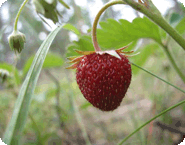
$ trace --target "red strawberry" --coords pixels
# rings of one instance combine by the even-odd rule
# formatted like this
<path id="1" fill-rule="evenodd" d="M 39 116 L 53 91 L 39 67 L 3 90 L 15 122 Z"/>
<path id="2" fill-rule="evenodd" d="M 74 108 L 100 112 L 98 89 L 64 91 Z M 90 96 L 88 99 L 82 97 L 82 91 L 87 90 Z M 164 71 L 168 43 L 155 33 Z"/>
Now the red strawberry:
<path id="1" fill-rule="evenodd" d="M 131 66 L 127 58 L 123 55 L 119 53 L 118 53 L 121 58 L 121 59 L 118 58 L 106 53 L 102 54 L 94 53 L 90 53 L 92 54 L 82 56 L 81 58 L 77 58 L 79 62 L 74 65 L 77 69 L 76 75 L 76 79 L 80 89 L 85 98 L 95 107 L 98 108 L 103 111 L 112 111 L 116 109 L 120 104 L 125 95 L 130 84 L 132 74 L 131 73 Z"/>

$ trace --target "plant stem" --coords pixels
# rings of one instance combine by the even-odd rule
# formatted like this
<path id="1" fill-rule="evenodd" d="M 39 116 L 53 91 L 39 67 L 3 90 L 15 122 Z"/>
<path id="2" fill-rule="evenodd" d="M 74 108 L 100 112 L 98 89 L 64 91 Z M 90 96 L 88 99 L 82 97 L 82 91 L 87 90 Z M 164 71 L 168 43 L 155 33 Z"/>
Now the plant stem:
<path id="1" fill-rule="evenodd" d="M 74 96 L 73 98 L 74 94 L 72 90 L 69 94 L 69 98 L 75 114 L 78 124 L 82 132 L 83 137 L 86 143 L 86 145 L 91 145 L 91 143 L 89 139 L 88 134 L 87 134 L 85 126 L 84 126 L 82 118 L 78 108 L 75 101 Z M 69 83 L 73 83 L 72 82 L 71 78 L 69 74 L 66 74 L 66 77 Z"/>
<path id="2" fill-rule="evenodd" d="M 163 49 L 165 52 L 168 58 L 171 63 L 171 64 L 175 70 L 178 74 L 180 78 L 181 78 L 184 83 L 185 83 L 185 76 L 184 75 L 178 67 L 176 63 L 175 62 L 175 61 L 172 56 L 170 52 L 169 51 L 168 47 L 165 45 L 161 43 L 160 44 L 163 48 Z"/>
<path id="3" fill-rule="evenodd" d="M 27 0 L 25 0 L 22 4 L 17 14 L 14 25 L 14 31 L 17 31 L 17 26 L 18 20 L 22 10 L 27 2 L 29 1 Z"/>
<path id="4" fill-rule="evenodd" d="M 152 2 L 151 0 L 145 0 L 147 1 L 146 6 L 142 4 L 134 2 L 130 0 L 123 0 L 130 5 L 135 9 L 141 12 L 147 16 L 156 23 L 168 33 L 175 41 L 184 48 L 185 51 L 185 40 L 179 35 L 177 31 L 170 26 L 161 15 L 159 11 Z M 185 77 L 183 73 L 180 70 L 176 64 L 172 56 L 169 51 L 168 47 L 165 45 L 160 41 L 156 40 L 156 42 L 157 42 L 161 45 L 173 67 L 176 71 L 184 83 L 185 83 Z"/>
<path id="5" fill-rule="evenodd" d="M 184 46 L 183 48 L 185 48 L 185 41 L 177 32 L 177 31 L 172 28 L 164 19 L 161 15 L 159 11 L 153 4 L 151 0 L 147 0 L 147 1 L 146 5 L 148 4 L 149 8 L 153 11 L 148 11 L 150 10 L 145 5 L 138 3 L 135 2 L 130 0 L 123 0 L 126 1 L 124 2 L 119 0 L 117 1 L 113 1 L 108 3 L 104 5 L 100 11 L 98 13 L 95 18 L 93 25 L 92 35 L 93 43 L 94 47 L 96 51 L 101 51 L 100 47 L 99 46 L 97 41 L 97 37 L 96 34 L 98 21 L 103 12 L 109 7 L 116 4 L 126 4 L 125 2 L 126 2 L 134 8 L 135 9 L 141 12 L 142 12 L 150 18 L 155 22 L 171 35 L 172 35 L 176 38 L 173 39 L 179 38 L 179 39 L 175 41 L 182 40 L 179 42 L 182 42 Z M 172 65 L 180 77 L 183 81 L 185 84 L 185 77 L 176 64 L 167 47 L 161 41 L 157 40 L 156 40 L 164 49 L 165 52 Z M 170 32 L 167 31 L 168 29 Z"/>
<path id="6" fill-rule="evenodd" d="M 59 127 L 60 127 L 63 126 L 61 127 L 65 126 L 65 124 L 62 120 L 61 122 L 61 115 L 60 100 L 60 83 L 56 77 L 48 70 L 45 70 L 45 72 L 48 76 L 55 84 L 57 88 L 56 91 L 56 106 L 55 104 L 56 112 L 58 117 L 59 123 Z M 64 112 L 63 109 L 62 111 Z"/>
<path id="7" fill-rule="evenodd" d="M 180 103 L 176 104 L 173 106 L 163 111 L 159 114 L 154 117 L 148 121 L 146 122 L 134 131 L 120 142 L 119 145 L 123 144 L 126 140 L 127 140 L 133 135 L 145 126 L 149 123 L 162 115 L 175 108 L 183 104 L 184 102 L 185 104 L 185 100 L 181 101 Z"/>
<path id="8" fill-rule="evenodd" d="M 182 47 L 185 51 L 185 40 L 176 30 L 172 28 L 162 16 L 159 11 L 152 2 L 151 0 L 147 0 L 147 6 L 143 5 L 145 4 L 138 3 L 132 0 L 122 0 L 125 2 L 131 6 L 131 7 L 144 14 L 148 17 L 163 29 Z"/>
<path id="9" fill-rule="evenodd" d="M 33 117 L 31 114 L 32 113 L 27 114 L 29 115 L 29 117 L 31 120 L 37 131 L 38 135 L 38 143 L 41 144 L 42 144 L 42 136 L 38 126 Z"/>
<path id="10" fill-rule="evenodd" d="M 146 70 L 143 68 L 131 62 L 131 64 L 146 72 L 155 77 L 169 85 L 175 88 L 185 94 L 185 90 L 183 90 L 176 86 L 168 82 L 154 74 L 147 70 Z"/>
<path id="11" fill-rule="evenodd" d="M 74 97 L 73 96 L 75 95 L 71 96 L 73 103 L 73 105 L 76 117 L 78 123 L 81 129 L 83 137 L 84 137 L 86 144 L 87 145 L 91 145 L 89 138 L 84 125 L 82 119 L 81 115 L 80 114 L 79 110 L 76 104 Z"/>
<path id="12" fill-rule="evenodd" d="M 96 33 L 97 31 L 97 25 L 100 18 L 100 17 L 105 10 L 109 7 L 116 4 L 124 4 L 126 3 L 120 0 L 115 0 L 117 1 L 113 1 L 108 3 L 103 6 L 96 16 L 93 24 L 92 33 L 92 39 L 95 50 L 96 51 L 101 51 L 101 50 L 98 44 L 97 39 Z"/>
<path id="13" fill-rule="evenodd" d="M 15 79 L 16 70 L 16 66 L 20 57 L 20 54 L 16 53 L 15 52 L 14 60 L 13 67 L 14 81 L 16 82 L 16 77 Z M 16 88 L 17 86 L 18 88 L 18 84 L 16 83 L 14 84 Z M 18 95 L 18 94 L 17 93 L 17 95 Z"/>

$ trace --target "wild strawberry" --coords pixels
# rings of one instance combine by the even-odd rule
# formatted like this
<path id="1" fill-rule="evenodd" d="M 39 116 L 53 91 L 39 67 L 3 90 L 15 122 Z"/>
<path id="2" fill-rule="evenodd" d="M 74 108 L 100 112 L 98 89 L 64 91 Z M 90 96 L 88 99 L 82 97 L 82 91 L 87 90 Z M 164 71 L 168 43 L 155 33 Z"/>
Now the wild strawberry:
<path id="1" fill-rule="evenodd" d="M 131 73 L 131 66 L 126 56 L 120 53 L 119 54 L 120 50 L 117 50 L 117 54 L 119 55 L 120 59 L 105 52 L 105 53 L 101 54 L 93 52 L 89 52 L 89 54 L 75 59 L 74 58 L 72 62 L 78 62 L 71 67 L 69 68 L 77 68 L 76 75 L 76 79 L 80 89 L 85 98 L 95 107 L 98 108 L 103 111 L 112 111 L 116 109 L 120 104 L 125 95 L 130 84 L 132 74 Z M 83 53 L 87 54 L 86 52 Z"/>

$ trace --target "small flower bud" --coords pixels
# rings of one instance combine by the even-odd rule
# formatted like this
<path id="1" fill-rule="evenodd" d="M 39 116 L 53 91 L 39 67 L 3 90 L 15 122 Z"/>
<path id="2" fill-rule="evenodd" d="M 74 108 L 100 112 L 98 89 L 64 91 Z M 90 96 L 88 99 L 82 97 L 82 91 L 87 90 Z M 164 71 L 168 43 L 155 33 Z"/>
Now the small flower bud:
<path id="1" fill-rule="evenodd" d="M 21 52 L 24 48 L 24 43 L 26 42 L 26 38 L 24 34 L 18 31 L 13 31 L 11 35 L 10 35 L 8 39 L 9 39 L 9 44 L 10 48 L 16 52 L 21 53 Z"/>
<path id="2" fill-rule="evenodd" d="M 0 78 L 2 79 L 2 83 L 4 83 L 10 75 L 8 71 L 4 69 L 0 69 Z"/>

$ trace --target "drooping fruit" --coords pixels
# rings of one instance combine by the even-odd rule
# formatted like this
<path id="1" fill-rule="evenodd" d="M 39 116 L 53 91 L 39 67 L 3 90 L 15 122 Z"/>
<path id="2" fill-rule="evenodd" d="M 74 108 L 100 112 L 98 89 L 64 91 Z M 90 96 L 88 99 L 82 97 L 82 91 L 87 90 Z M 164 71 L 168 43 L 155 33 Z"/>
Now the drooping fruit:
<path id="1" fill-rule="evenodd" d="M 126 93 L 131 81 L 131 66 L 126 56 L 119 53 L 117 54 L 119 55 L 121 59 L 118 58 L 107 53 L 100 54 L 93 52 L 76 59 L 72 62 L 77 62 L 74 66 L 73 68 L 77 68 L 76 75 L 76 79 L 80 89 L 85 98 L 95 107 L 98 108 L 103 111 L 112 111 L 116 109 L 120 104 Z"/>

